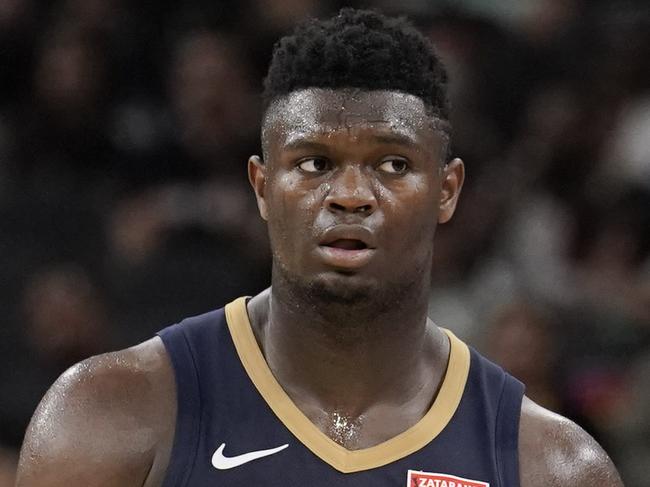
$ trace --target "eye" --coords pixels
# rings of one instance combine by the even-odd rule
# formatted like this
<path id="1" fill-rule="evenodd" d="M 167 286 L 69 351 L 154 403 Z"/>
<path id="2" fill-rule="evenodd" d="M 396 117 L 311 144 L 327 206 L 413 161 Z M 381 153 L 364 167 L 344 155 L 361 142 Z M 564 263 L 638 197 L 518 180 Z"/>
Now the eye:
<path id="1" fill-rule="evenodd" d="M 399 159 L 392 159 L 381 163 L 378 167 L 378 170 L 390 174 L 404 174 L 409 168 L 408 164 L 405 160 Z"/>
<path id="2" fill-rule="evenodd" d="M 309 159 L 304 159 L 296 165 L 303 171 L 309 173 L 314 173 L 321 172 L 325 171 L 329 169 L 330 165 L 328 160 L 323 158 L 307 158 Z"/>

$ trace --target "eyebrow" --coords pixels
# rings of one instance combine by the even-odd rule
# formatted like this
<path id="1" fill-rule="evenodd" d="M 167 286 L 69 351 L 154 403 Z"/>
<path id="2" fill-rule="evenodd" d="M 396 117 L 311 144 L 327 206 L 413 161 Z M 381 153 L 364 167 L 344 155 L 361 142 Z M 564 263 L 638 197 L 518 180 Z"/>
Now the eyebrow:
<path id="1" fill-rule="evenodd" d="M 399 145 L 407 147 L 411 149 L 418 149 L 419 147 L 415 139 L 408 135 L 404 134 L 394 133 L 389 134 L 383 134 L 373 135 L 372 138 L 376 141 L 381 143 L 395 145 Z"/>
<path id="2" fill-rule="evenodd" d="M 325 144 L 310 140 L 301 138 L 291 138 L 283 145 L 283 150 L 308 150 L 320 152 L 329 150 L 328 144 Z"/>
<path id="3" fill-rule="evenodd" d="M 408 135 L 396 133 L 389 134 L 377 134 L 371 136 L 372 140 L 377 143 L 393 145 L 399 145 L 416 150 L 421 148 L 415 139 Z M 332 148 L 327 144 L 326 144 L 300 137 L 291 137 L 284 145 L 283 150 L 308 150 L 320 152 L 326 151 Z"/>

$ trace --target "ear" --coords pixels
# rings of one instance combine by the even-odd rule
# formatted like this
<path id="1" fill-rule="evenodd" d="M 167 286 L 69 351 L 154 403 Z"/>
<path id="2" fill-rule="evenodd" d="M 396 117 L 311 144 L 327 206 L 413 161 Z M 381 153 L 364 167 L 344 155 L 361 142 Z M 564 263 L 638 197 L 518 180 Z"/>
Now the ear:
<path id="1" fill-rule="evenodd" d="M 443 168 L 441 176 L 441 189 L 438 216 L 438 223 L 445 223 L 451 219 L 455 211 L 457 203 L 463 184 L 465 175 L 464 164 L 461 159 L 455 158 Z"/>
<path id="2" fill-rule="evenodd" d="M 260 216 L 266 221 L 268 216 L 267 206 L 265 198 L 266 174 L 266 167 L 260 157 L 255 154 L 248 159 L 248 173 L 249 181 L 255 193 Z"/>

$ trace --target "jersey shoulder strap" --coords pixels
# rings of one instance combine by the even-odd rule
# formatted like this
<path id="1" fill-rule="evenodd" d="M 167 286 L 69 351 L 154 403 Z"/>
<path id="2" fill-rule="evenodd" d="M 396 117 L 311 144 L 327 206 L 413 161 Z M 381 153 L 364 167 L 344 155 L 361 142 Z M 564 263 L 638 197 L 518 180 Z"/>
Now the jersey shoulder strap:
<path id="1" fill-rule="evenodd" d="M 177 487 L 186 485 L 192 473 L 199 448 L 203 400 L 201 386 L 206 383 L 206 377 L 200 377 L 199 373 L 218 369 L 217 358 L 223 345 L 223 335 L 227 327 L 223 308 L 186 319 L 162 330 L 157 334 L 162 340 L 171 360 L 175 375 L 177 398 L 183 398 L 177 401 L 177 413 L 173 448 L 163 487 Z M 197 360 L 212 362 L 212 364 L 198 364 Z"/>
<path id="2" fill-rule="evenodd" d="M 525 386 L 518 380 L 505 371 L 498 365 L 492 362 L 470 347 L 472 366 L 468 380 L 468 387 L 466 391 L 472 395 L 472 402 L 482 402 L 482 408 L 488 410 L 493 422 L 493 431 L 494 457 L 500 487 L 519 486 L 519 456 L 518 452 L 519 434 L 519 426 L 522 400 L 525 392 Z"/>

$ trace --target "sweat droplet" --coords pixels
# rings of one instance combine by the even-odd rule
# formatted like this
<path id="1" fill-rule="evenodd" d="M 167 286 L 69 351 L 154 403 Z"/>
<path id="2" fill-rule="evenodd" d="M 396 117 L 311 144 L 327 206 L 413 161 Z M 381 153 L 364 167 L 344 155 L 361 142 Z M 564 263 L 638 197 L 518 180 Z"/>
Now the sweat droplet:
<path id="1" fill-rule="evenodd" d="M 354 446 L 359 438 L 360 428 L 363 421 L 363 416 L 352 418 L 338 411 L 334 411 L 330 416 L 328 420 L 328 436 L 341 445 L 348 447 Z"/>

